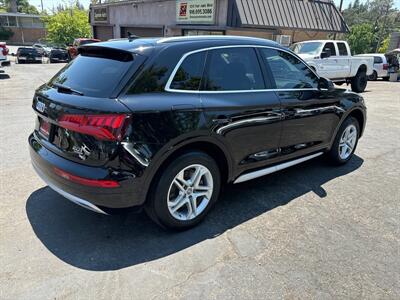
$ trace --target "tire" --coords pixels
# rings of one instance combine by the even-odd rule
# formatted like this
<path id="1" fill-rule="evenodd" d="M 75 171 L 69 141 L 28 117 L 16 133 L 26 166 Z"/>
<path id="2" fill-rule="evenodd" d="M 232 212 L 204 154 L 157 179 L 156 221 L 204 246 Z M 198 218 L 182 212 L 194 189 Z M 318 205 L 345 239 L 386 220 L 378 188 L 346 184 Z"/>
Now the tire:
<path id="1" fill-rule="evenodd" d="M 372 81 L 376 81 L 378 78 L 376 70 L 375 72 L 374 70 L 372 74 L 368 76 L 368 80 Z"/>
<path id="2" fill-rule="evenodd" d="M 391 77 L 383 77 L 383 79 L 382 77 L 383 81 L 389 81 L 389 78 Z"/>
<path id="3" fill-rule="evenodd" d="M 145 205 L 145 209 L 150 218 L 164 228 L 179 230 L 184 230 L 193 227 L 202 221 L 218 198 L 221 184 L 221 178 L 218 166 L 214 159 L 202 152 L 195 152 L 184 153 L 179 158 L 172 161 L 158 177 L 150 192 L 149 198 Z M 197 170 L 204 172 L 199 178 L 199 184 L 190 185 L 190 179 Z M 204 194 L 195 198 L 194 195 L 201 193 Z M 193 214 L 194 208 L 194 204 L 198 212 Z"/>
<path id="4" fill-rule="evenodd" d="M 356 76 L 351 79 L 351 85 L 352 91 L 359 93 L 363 92 L 365 89 L 367 85 L 367 77 L 366 72 L 362 71 L 358 71 L 356 75 Z"/>
<path id="5" fill-rule="evenodd" d="M 336 165 L 342 165 L 348 162 L 352 157 L 357 146 L 360 133 L 360 129 L 358 121 L 352 117 L 348 117 L 341 125 L 336 135 L 335 139 L 331 148 L 327 154 L 332 163 Z M 354 134 L 354 140 L 349 138 Z M 348 138 L 347 143 L 342 141 Z"/>

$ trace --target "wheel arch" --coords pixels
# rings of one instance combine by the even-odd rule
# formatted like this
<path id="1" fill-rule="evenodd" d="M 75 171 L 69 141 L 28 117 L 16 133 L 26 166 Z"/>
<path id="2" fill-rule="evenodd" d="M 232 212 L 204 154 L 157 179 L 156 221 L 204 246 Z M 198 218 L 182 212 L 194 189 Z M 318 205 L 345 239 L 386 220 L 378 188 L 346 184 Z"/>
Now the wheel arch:
<path id="1" fill-rule="evenodd" d="M 229 182 L 233 177 L 233 162 L 228 152 L 220 142 L 216 141 L 209 137 L 204 137 L 200 138 L 196 138 L 189 140 L 183 141 L 177 145 L 170 147 L 171 150 L 167 151 L 156 163 L 157 167 L 149 176 L 148 188 L 147 188 L 144 199 L 147 201 L 149 195 L 154 186 L 161 175 L 163 170 L 174 160 L 183 154 L 192 151 L 200 151 L 205 153 L 212 157 L 216 162 L 221 173 L 221 183 L 223 184 Z"/>
<path id="2" fill-rule="evenodd" d="M 357 73 L 362 72 L 367 72 L 367 66 L 365 64 L 361 64 L 358 69 Z"/>
<path id="3" fill-rule="evenodd" d="M 345 119 L 350 116 L 355 118 L 358 122 L 359 123 L 360 131 L 359 137 L 361 137 L 363 134 L 365 122 L 365 118 L 364 114 L 361 110 L 361 109 L 356 108 L 352 110 L 351 110 L 347 115 Z"/>
<path id="4" fill-rule="evenodd" d="M 334 133 L 331 138 L 330 146 L 329 149 L 331 147 L 334 141 L 338 131 L 345 120 L 350 116 L 350 117 L 354 117 L 358 122 L 359 123 L 360 133 L 359 137 L 363 136 L 366 119 L 366 117 L 361 108 L 355 107 L 344 114 L 340 121 L 337 125 L 335 129 Z"/>

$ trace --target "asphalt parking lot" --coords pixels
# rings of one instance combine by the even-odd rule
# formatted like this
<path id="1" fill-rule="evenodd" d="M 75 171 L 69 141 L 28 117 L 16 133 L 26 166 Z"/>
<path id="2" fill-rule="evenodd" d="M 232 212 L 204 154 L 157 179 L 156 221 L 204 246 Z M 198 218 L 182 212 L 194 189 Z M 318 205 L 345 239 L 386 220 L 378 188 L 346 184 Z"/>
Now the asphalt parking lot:
<path id="1" fill-rule="evenodd" d="M 250 182 L 227 187 L 218 203 L 205 222 L 190 231 L 174 233 L 164 231 L 151 222 L 144 213 L 113 216 L 98 215 L 73 204 L 47 187 L 35 174 L 30 164 L 27 139 L 34 126 L 34 116 L 31 105 L 34 89 L 54 75 L 62 65 L 13 65 L 6 70 L 8 75 L 0 74 L 0 149 L 1 153 L 0 250 L 0 299 L 7 299 L 183 299 L 400 299 L 400 83 L 382 82 L 370 82 L 364 95 L 368 109 L 368 120 L 364 137 L 360 141 L 355 156 L 347 166 L 332 167 L 321 158 Z"/>

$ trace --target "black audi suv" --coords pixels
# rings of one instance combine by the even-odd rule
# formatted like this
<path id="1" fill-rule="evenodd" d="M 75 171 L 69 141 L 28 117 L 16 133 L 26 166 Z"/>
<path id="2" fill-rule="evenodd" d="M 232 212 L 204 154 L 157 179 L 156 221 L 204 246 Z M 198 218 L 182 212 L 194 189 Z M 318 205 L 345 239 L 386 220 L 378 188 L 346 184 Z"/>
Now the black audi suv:
<path id="1" fill-rule="evenodd" d="M 154 221 L 165 227 L 183 229 L 193 226 L 202 220 L 217 200 L 222 184 L 239 183 L 272 173 L 322 155 L 339 165 L 350 161 L 364 129 L 366 120 L 366 108 L 362 97 L 344 89 L 336 89 L 329 80 L 319 77 L 294 53 L 274 42 L 262 39 L 227 36 L 222 37 L 210 36 L 120 40 L 86 45 L 79 48 L 79 56 L 60 71 L 47 83 L 38 88 L 33 98 L 33 108 L 37 114 L 35 131 L 29 137 L 30 151 L 33 167 L 48 185 L 66 198 L 93 211 L 108 214 L 120 208 L 143 207 Z"/>

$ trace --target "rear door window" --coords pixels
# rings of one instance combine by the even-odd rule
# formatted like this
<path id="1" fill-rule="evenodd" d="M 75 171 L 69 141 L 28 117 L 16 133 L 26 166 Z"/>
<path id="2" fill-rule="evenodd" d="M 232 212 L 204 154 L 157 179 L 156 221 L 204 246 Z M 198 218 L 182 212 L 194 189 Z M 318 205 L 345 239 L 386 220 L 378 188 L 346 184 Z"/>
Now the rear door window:
<path id="1" fill-rule="evenodd" d="M 76 58 L 69 64 L 65 67 L 50 81 L 50 85 L 57 84 L 65 86 L 82 93 L 86 96 L 95 97 L 109 97 L 132 65 L 136 55 L 126 52 L 108 51 L 100 49 L 98 51 L 94 50 L 87 53 L 83 53 Z"/>
<path id="2" fill-rule="evenodd" d="M 338 43 L 337 44 L 340 57 L 341 56 L 347 56 L 348 54 L 347 48 L 345 43 L 340 42 Z"/>
<path id="3" fill-rule="evenodd" d="M 375 56 L 374 59 L 374 63 L 377 64 L 383 63 L 383 59 L 380 57 Z"/>
<path id="4" fill-rule="evenodd" d="M 170 89 L 187 90 L 197 90 L 199 89 L 203 72 L 205 61 L 206 52 L 205 51 L 201 52 L 192 54 L 185 58 L 185 59 L 179 67 L 170 85 Z"/>
<path id="5" fill-rule="evenodd" d="M 261 70 L 255 50 L 256 49 L 244 47 L 239 47 L 237 48 L 227 48 L 212 50 L 209 51 L 208 56 L 207 68 L 205 78 L 204 90 L 209 91 L 257 90 L 265 88 Z"/>

